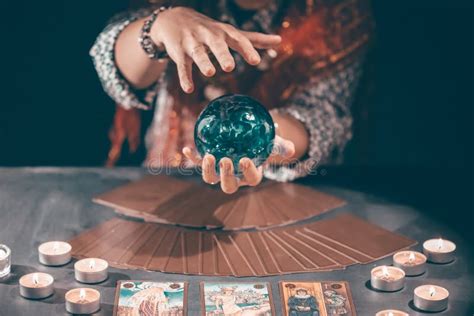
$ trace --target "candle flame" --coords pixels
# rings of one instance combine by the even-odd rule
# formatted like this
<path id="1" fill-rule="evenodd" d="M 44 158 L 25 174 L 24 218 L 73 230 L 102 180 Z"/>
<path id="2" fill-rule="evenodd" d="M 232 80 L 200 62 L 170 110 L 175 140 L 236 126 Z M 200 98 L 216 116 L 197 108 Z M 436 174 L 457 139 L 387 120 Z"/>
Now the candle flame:
<path id="1" fill-rule="evenodd" d="M 442 238 L 439 238 L 438 241 L 438 249 L 442 249 L 443 247 L 444 242 Z"/>
<path id="2" fill-rule="evenodd" d="M 85 297 L 86 295 L 86 293 L 84 289 L 80 289 L 79 297 L 82 301 Z"/>
<path id="3" fill-rule="evenodd" d="M 53 251 L 56 252 L 58 251 L 59 247 L 59 243 L 58 242 L 54 242 L 53 245 Z"/>
<path id="4" fill-rule="evenodd" d="M 436 290 L 432 285 L 429 289 L 429 293 L 431 297 L 435 295 L 436 294 Z"/>
<path id="5" fill-rule="evenodd" d="M 382 269 L 382 273 L 384 277 L 388 277 L 389 275 L 389 274 L 388 270 L 386 266 L 383 266 Z"/>
<path id="6" fill-rule="evenodd" d="M 412 252 L 411 251 L 408 259 L 410 263 L 411 262 L 415 261 L 415 254 Z"/>
<path id="7" fill-rule="evenodd" d="M 34 273 L 33 276 L 33 281 L 36 286 L 39 282 L 39 277 L 37 273 Z"/>
<path id="8" fill-rule="evenodd" d="M 95 267 L 95 260 L 93 259 L 92 258 L 89 262 L 89 268 L 92 269 Z"/>
<path id="9" fill-rule="evenodd" d="M 391 311 L 390 313 L 389 311 L 388 316 L 394 316 L 394 315 Z"/>

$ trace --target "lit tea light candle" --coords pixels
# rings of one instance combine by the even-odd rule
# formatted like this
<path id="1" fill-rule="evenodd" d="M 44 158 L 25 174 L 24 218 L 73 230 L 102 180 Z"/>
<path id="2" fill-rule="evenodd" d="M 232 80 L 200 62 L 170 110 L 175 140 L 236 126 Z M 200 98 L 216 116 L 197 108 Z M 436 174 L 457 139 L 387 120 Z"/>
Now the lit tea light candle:
<path id="1" fill-rule="evenodd" d="M 65 294 L 66 308 L 67 311 L 72 314 L 92 314 L 96 312 L 100 309 L 100 292 L 94 289 L 90 288 L 78 288 L 70 290 Z"/>
<path id="2" fill-rule="evenodd" d="M 433 285 L 423 285 L 418 287 L 414 291 L 414 303 L 415 307 L 421 310 L 431 312 L 439 312 L 447 308 L 448 304 L 449 292 L 444 288 L 439 286 Z"/>
<path id="3" fill-rule="evenodd" d="M 83 259 L 76 262 L 74 266 L 75 272 L 75 277 L 77 281 L 84 283 L 98 283 L 103 281 L 107 279 L 108 275 L 108 265 L 107 261 L 101 259 L 95 258 L 90 258 L 86 259 Z"/>
<path id="4" fill-rule="evenodd" d="M 405 279 L 405 272 L 401 269 L 396 267 L 388 266 L 381 266 L 371 269 L 371 284 L 372 288 L 382 291 L 390 292 L 394 291 L 398 291 L 404 287 Z"/>
<path id="5" fill-rule="evenodd" d="M 409 316 L 409 314 L 405 312 L 399 310 L 395 310 L 391 309 L 392 310 L 385 310 L 377 312 L 375 316 Z"/>
<path id="6" fill-rule="evenodd" d="M 52 295 L 54 291 L 53 283 L 54 279 L 50 274 L 37 272 L 36 273 L 32 273 L 22 276 L 19 281 L 20 289 L 20 295 L 26 298 L 33 299 L 40 299 L 48 297 Z"/>
<path id="7" fill-rule="evenodd" d="M 404 271 L 407 276 L 414 276 L 419 275 L 424 273 L 426 269 L 426 265 L 427 257 L 420 252 L 412 251 L 401 251 L 393 255 L 393 266 L 400 268 Z"/>
<path id="8" fill-rule="evenodd" d="M 10 273 L 11 269 L 11 252 L 10 248 L 5 245 L 1 244 L 0 245 L 0 279 L 6 278 Z"/>
<path id="9" fill-rule="evenodd" d="M 427 257 L 428 261 L 435 263 L 449 263 L 455 259 L 454 254 L 455 254 L 456 246 L 453 242 L 439 238 L 440 239 L 432 239 L 428 240 L 423 243 L 423 252 Z"/>
<path id="10" fill-rule="evenodd" d="M 46 242 L 42 244 L 38 247 L 39 259 L 40 263 L 50 266 L 58 266 L 66 264 L 71 261 L 71 251 L 72 247 L 69 243 L 60 241 L 49 241 L 51 242 Z"/>

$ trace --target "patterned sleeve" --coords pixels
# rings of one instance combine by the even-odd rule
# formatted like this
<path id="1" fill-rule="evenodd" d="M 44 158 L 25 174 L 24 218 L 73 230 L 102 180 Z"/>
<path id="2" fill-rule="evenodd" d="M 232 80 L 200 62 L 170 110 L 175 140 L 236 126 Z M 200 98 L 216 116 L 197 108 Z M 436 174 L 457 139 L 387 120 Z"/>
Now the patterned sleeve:
<path id="1" fill-rule="evenodd" d="M 277 110 L 281 113 L 286 113 L 301 121 L 306 127 L 310 138 L 307 156 L 302 160 L 287 166 L 268 166 L 264 172 L 265 177 L 279 181 L 290 181 L 313 173 L 319 165 L 339 160 L 347 142 L 352 138 L 352 117 L 350 107 L 353 95 L 361 73 L 361 61 L 357 61 L 324 78 L 318 77 L 312 78 L 291 97 L 286 107 Z"/>
<path id="2" fill-rule="evenodd" d="M 151 14 L 155 7 L 148 7 L 132 11 L 128 11 L 117 15 L 110 20 L 109 23 L 99 35 L 90 51 L 91 56 L 96 70 L 104 90 L 112 99 L 126 109 L 134 108 L 149 109 L 153 103 L 156 96 L 156 84 L 144 90 L 137 90 L 132 87 L 121 74 L 115 63 L 114 47 L 117 39 L 122 30 L 133 21 L 142 18 Z"/>

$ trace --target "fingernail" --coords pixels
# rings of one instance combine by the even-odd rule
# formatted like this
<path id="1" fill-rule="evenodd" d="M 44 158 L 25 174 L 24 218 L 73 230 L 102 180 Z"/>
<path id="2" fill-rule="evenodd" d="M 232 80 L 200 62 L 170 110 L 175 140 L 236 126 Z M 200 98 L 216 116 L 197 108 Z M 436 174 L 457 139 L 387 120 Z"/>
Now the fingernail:
<path id="1" fill-rule="evenodd" d="M 256 64 L 260 63 L 261 59 L 259 55 L 252 55 L 250 59 L 250 61 L 252 64 Z"/>
<path id="2" fill-rule="evenodd" d="M 190 83 L 186 83 L 185 85 L 184 83 L 184 89 L 186 93 L 191 93 L 193 89 L 193 87 Z"/>
<path id="3" fill-rule="evenodd" d="M 233 70 L 234 68 L 234 64 L 227 64 L 225 65 L 224 66 L 224 71 L 229 72 Z"/>
<path id="4" fill-rule="evenodd" d="M 213 76 L 215 74 L 215 70 L 211 68 L 208 68 L 206 71 L 206 76 Z"/>

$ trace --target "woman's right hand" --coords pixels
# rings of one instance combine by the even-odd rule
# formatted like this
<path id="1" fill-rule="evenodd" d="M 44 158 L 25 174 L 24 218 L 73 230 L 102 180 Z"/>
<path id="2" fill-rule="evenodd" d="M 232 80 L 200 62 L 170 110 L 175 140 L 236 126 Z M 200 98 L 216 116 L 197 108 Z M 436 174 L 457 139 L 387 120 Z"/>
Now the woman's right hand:
<path id="1" fill-rule="evenodd" d="M 209 77 L 215 74 L 216 70 L 208 55 L 209 51 L 214 55 L 223 71 L 230 72 L 235 68 L 235 62 L 230 52 L 229 48 L 239 53 L 250 65 L 258 65 L 261 59 L 256 49 L 270 49 L 281 43 L 281 36 L 237 30 L 234 26 L 217 21 L 186 7 L 175 7 L 161 12 L 157 18 L 151 30 L 151 36 L 155 43 L 164 45 L 167 52 L 176 65 L 181 86 L 186 93 L 191 93 L 194 89 L 192 78 L 192 63 L 196 64 L 202 74 Z"/>

